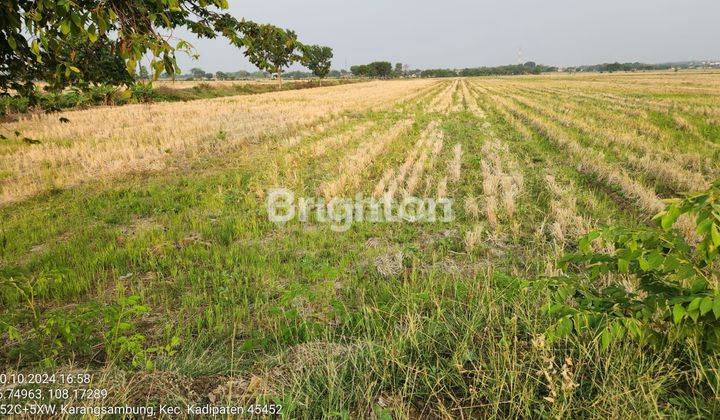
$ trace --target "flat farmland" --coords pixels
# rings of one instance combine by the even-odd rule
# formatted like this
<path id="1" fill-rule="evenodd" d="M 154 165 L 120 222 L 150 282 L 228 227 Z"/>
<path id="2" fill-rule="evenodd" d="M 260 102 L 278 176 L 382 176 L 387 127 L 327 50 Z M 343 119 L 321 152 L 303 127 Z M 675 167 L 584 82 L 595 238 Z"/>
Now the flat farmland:
<path id="1" fill-rule="evenodd" d="M 108 107 L 39 115 L 3 125 L 0 145 L 0 364 L 5 372 L 90 370 L 96 386 L 108 389 L 106 404 L 207 403 L 278 403 L 288 417 L 606 417 L 717 416 L 719 359 L 713 354 L 679 360 L 674 346 L 651 350 L 634 340 L 620 338 L 606 344 L 598 334 L 571 334 L 552 341 L 546 333 L 557 320 L 547 310 L 551 291 L 532 284 L 564 273 L 563 256 L 578 249 L 581 236 L 606 225 L 645 229 L 666 206 L 665 199 L 708 189 L 720 175 L 720 73 L 689 71 L 376 81 L 215 99 Z M 267 203 L 274 188 L 319 200 L 362 197 L 398 201 L 408 197 L 452 203 L 452 218 L 428 223 L 352 219 L 271 222 Z M 696 233 L 691 220 L 680 218 L 677 229 L 691 244 Z M 620 279 L 628 290 L 639 287 L 629 275 Z"/>

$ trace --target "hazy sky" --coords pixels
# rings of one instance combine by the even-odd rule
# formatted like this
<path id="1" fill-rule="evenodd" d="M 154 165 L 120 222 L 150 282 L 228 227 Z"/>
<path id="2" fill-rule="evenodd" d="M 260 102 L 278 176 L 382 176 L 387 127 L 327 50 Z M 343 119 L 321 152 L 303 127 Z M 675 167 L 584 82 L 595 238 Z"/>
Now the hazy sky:
<path id="1" fill-rule="evenodd" d="M 550 0 L 542 1 L 520 0 L 361 0 L 275 0 L 250 2 L 230 0 L 232 14 L 262 23 L 270 23 L 295 30 L 302 42 L 329 45 L 334 49 L 333 69 L 378 60 L 407 63 L 413 68 L 462 67 L 486 66 L 517 63 L 520 48 L 523 60 L 562 66 L 621 61 L 661 62 L 697 59 L 720 59 L 720 0 Z M 229 45 L 224 39 L 200 40 L 178 33 L 182 37 L 191 41 L 201 55 L 197 63 L 184 56 L 179 61 L 184 72 L 194 65 L 210 71 L 256 70 L 244 58 L 241 51 Z"/>

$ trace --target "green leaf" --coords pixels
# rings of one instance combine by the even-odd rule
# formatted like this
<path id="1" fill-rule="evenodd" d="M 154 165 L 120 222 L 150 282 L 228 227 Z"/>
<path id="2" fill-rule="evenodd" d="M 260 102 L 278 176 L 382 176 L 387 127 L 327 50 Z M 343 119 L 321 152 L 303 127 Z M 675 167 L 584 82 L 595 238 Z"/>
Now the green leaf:
<path id="1" fill-rule="evenodd" d="M 714 314 L 716 319 L 720 319 L 720 298 L 716 298 L 716 299 L 713 305 L 713 314 Z"/>
<path id="2" fill-rule="evenodd" d="M 558 325 L 556 332 L 559 337 L 563 337 L 567 336 L 572 332 L 573 324 L 572 319 L 568 318 L 563 318 Z"/>
<path id="3" fill-rule="evenodd" d="M 66 20 L 65 20 L 61 22 L 60 26 L 60 30 L 64 35 L 68 35 L 70 32 L 71 27 L 70 26 L 70 22 Z"/>
<path id="4" fill-rule="evenodd" d="M 94 25 L 92 25 L 88 28 L 87 33 L 88 39 L 89 39 L 91 43 L 95 43 L 98 39 L 99 37 L 97 33 L 96 29 Z"/>
<path id="5" fill-rule="evenodd" d="M 168 6 L 169 10 L 173 12 L 177 12 L 183 10 L 179 7 L 178 3 L 178 0 L 168 0 Z"/>
<path id="6" fill-rule="evenodd" d="M 689 309 L 688 312 L 688 316 L 696 323 L 699 318 L 700 314 L 699 309 L 695 309 L 691 311 Z"/>
<path id="7" fill-rule="evenodd" d="M 602 349 L 605 350 L 608 348 L 612 341 L 612 331 L 608 328 L 607 328 L 602 332 L 601 337 L 601 341 Z"/>
<path id="8" fill-rule="evenodd" d="M 108 23 L 104 16 L 99 16 L 97 20 L 95 21 L 97 22 L 100 33 L 103 34 L 108 31 Z"/>
<path id="9" fill-rule="evenodd" d="M 692 283 L 691 285 L 691 289 L 692 293 L 699 293 L 707 290 L 708 284 L 708 283 L 705 279 L 701 278 L 696 278 Z M 686 278 L 693 274 L 689 272 L 686 276 Z"/>
<path id="10" fill-rule="evenodd" d="M 40 51 L 39 44 L 37 40 L 33 40 L 31 44 L 31 49 L 34 54 L 39 58 L 40 55 Z"/>
<path id="11" fill-rule="evenodd" d="M 593 231 L 582 237 L 578 242 L 578 246 L 581 253 L 586 254 L 591 251 L 591 243 L 600 236 L 600 231 Z"/>
<path id="12" fill-rule="evenodd" d="M 567 307 L 565 304 L 561 303 L 555 303 L 551 305 L 550 304 L 547 310 L 550 315 L 554 314 L 565 310 Z"/>
<path id="13" fill-rule="evenodd" d="M 137 63 L 134 59 L 128 59 L 126 65 L 126 67 L 129 73 L 134 74 L 136 69 Z"/>
<path id="14" fill-rule="evenodd" d="M 673 308 L 673 320 L 676 325 L 680 323 L 687 313 L 687 312 L 683 307 L 681 304 L 675 304 Z"/>
<path id="15" fill-rule="evenodd" d="M 7 41 L 12 50 L 17 51 L 17 43 L 15 39 L 12 35 L 10 35 L 7 37 Z"/>
<path id="16" fill-rule="evenodd" d="M 163 71 L 164 69 L 164 63 L 159 60 L 155 60 L 157 61 L 153 61 L 151 65 L 153 69 L 154 77 L 155 78 L 159 77 Z"/>
<path id="17" fill-rule="evenodd" d="M 712 241 L 716 248 L 720 246 L 720 230 L 719 230 L 717 225 L 713 224 L 710 231 Z"/>
<path id="18" fill-rule="evenodd" d="M 82 30 L 83 28 L 83 26 L 81 18 L 78 14 L 72 13 L 71 16 L 72 21 L 77 28 Z"/>
<path id="19" fill-rule="evenodd" d="M 709 312 L 713 309 L 713 300 L 712 298 L 708 296 L 703 298 L 700 304 L 700 314 L 703 315 L 707 314 Z"/>
<path id="20" fill-rule="evenodd" d="M 698 223 L 696 230 L 697 235 L 705 235 L 709 233 L 710 229 L 713 224 L 713 220 L 709 218 L 708 218 Z"/>
<path id="21" fill-rule="evenodd" d="M 649 267 L 650 270 L 656 269 L 658 268 L 663 264 L 664 258 L 658 251 L 651 251 L 647 256 L 647 260 Z"/>
<path id="22" fill-rule="evenodd" d="M 629 261 L 625 259 L 619 258 L 617 262 L 618 268 L 618 270 L 622 273 L 628 273 L 629 271 L 629 267 L 630 263 Z"/>
<path id="23" fill-rule="evenodd" d="M 698 297 L 695 297 L 688 306 L 687 309 L 688 312 L 694 311 L 699 309 L 702 298 Z"/>
<path id="24" fill-rule="evenodd" d="M 667 209 L 665 213 L 661 219 L 661 225 L 664 230 L 668 230 L 674 225 L 681 213 L 681 211 L 679 207 L 675 205 L 670 205 Z"/>
<path id="25" fill-rule="evenodd" d="M 641 329 L 639 323 L 636 319 L 629 318 L 624 320 L 624 323 L 629 335 L 635 338 L 639 338 L 641 335 Z"/>
<path id="26" fill-rule="evenodd" d="M 618 340 L 622 339 L 624 336 L 626 331 L 622 324 L 620 322 L 616 322 L 612 324 L 612 334 L 615 339 Z"/>
<path id="27" fill-rule="evenodd" d="M 21 341 L 22 337 L 21 333 L 15 328 L 11 326 L 10 325 L 7 329 L 8 338 L 12 340 Z"/>

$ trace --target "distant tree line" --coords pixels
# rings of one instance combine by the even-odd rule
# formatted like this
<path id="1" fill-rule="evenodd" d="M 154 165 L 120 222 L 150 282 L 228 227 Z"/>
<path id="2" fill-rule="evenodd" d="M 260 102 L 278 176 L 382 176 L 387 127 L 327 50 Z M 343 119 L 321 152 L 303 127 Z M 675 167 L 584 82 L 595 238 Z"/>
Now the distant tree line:
<path id="1" fill-rule="evenodd" d="M 419 76 L 424 77 L 456 77 L 459 75 L 459 71 L 448 69 L 426 69 L 428 70 L 423 70 L 418 73 Z"/>
<path id="2" fill-rule="evenodd" d="M 196 67 L 197 68 L 192 68 L 188 74 L 183 74 L 178 76 L 179 79 L 188 80 L 234 80 L 255 79 L 266 78 L 270 76 L 266 71 L 259 71 L 251 72 L 243 70 L 232 72 L 227 72 L 219 71 L 212 73 Z M 163 75 L 163 79 L 169 76 Z"/>
<path id="3" fill-rule="evenodd" d="M 601 72 L 599 73 L 611 72 L 647 71 L 650 70 L 668 70 L 674 67 L 672 64 L 648 64 L 636 62 L 630 63 L 622 63 L 617 62 L 613 63 L 607 63 L 566 68 L 566 71 L 571 72 Z"/>
<path id="4" fill-rule="evenodd" d="M 350 71 L 354 76 L 376 78 L 390 78 L 395 76 L 392 64 L 386 61 L 376 61 L 368 64 L 351 66 Z"/>
<path id="5" fill-rule="evenodd" d="M 384 61 L 376 61 L 371 63 L 362 65 L 355 65 L 350 68 L 351 74 L 358 77 L 381 78 L 406 77 L 454 77 L 463 76 L 467 77 L 476 76 L 509 75 L 538 74 L 549 72 L 557 72 L 559 68 L 550 66 L 541 65 L 531 61 L 517 65 L 510 65 L 494 67 L 485 67 L 458 69 L 442 69 L 410 70 L 401 63 L 396 63 L 394 67 L 390 62 Z"/>
<path id="6" fill-rule="evenodd" d="M 374 78 L 421 77 L 455 77 L 529 75 L 559 71 L 558 67 L 544 65 L 529 61 L 524 64 L 456 69 L 409 69 L 401 63 L 393 64 L 387 61 L 376 61 L 366 64 L 352 66 L 349 72 L 345 70 L 329 70 L 326 76 L 335 78 L 349 76 Z M 703 63 L 689 62 L 660 64 L 630 63 L 619 63 L 615 62 L 566 68 L 561 71 L 572 72 L 605 72 L 666 70 L 674 68 L 689 68 L 702 67 Z M 242 70 L 235 72 L 218 72 L 214 74 L 207 73 L 200 69 L 195 68 L 190 70 L 190 74 L 180 76 L 180 78 L 228 80 L 259 79 L 271 77 L 271 73 L 264 71 L 250 72 Z M 298 71 L 284 72 L 284 77 L 291 79 L 305 79 L 318 76 L 312 72 Z"/>
<path id="7" fill-rule="evenodd" d="M 525 75 L 538 74 L 549 72 L 557 72 L 559 68 L 540 64 L 530 61 L 523 64 L 492 67 L 487 67 L 467 68 L 459 70 L 447 69 L 434 69 L 424 70 L 420 72 L 420 77 L 453 77 L 462 76 L 466 77 L 479 76 Z"/>

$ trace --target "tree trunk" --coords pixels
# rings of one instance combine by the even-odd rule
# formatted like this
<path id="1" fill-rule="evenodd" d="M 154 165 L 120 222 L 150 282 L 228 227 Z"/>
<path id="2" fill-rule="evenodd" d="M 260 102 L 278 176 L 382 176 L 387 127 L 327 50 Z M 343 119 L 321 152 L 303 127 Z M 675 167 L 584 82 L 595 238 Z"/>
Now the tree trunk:
<path id="1" fill-rule="evenodd" d="M 282 90 L 282 76 L 281 72 L 279 68 L 276 68 L 276 72 L 278 79 L 279 83 L 278 86 L 278 90 Z"/>

